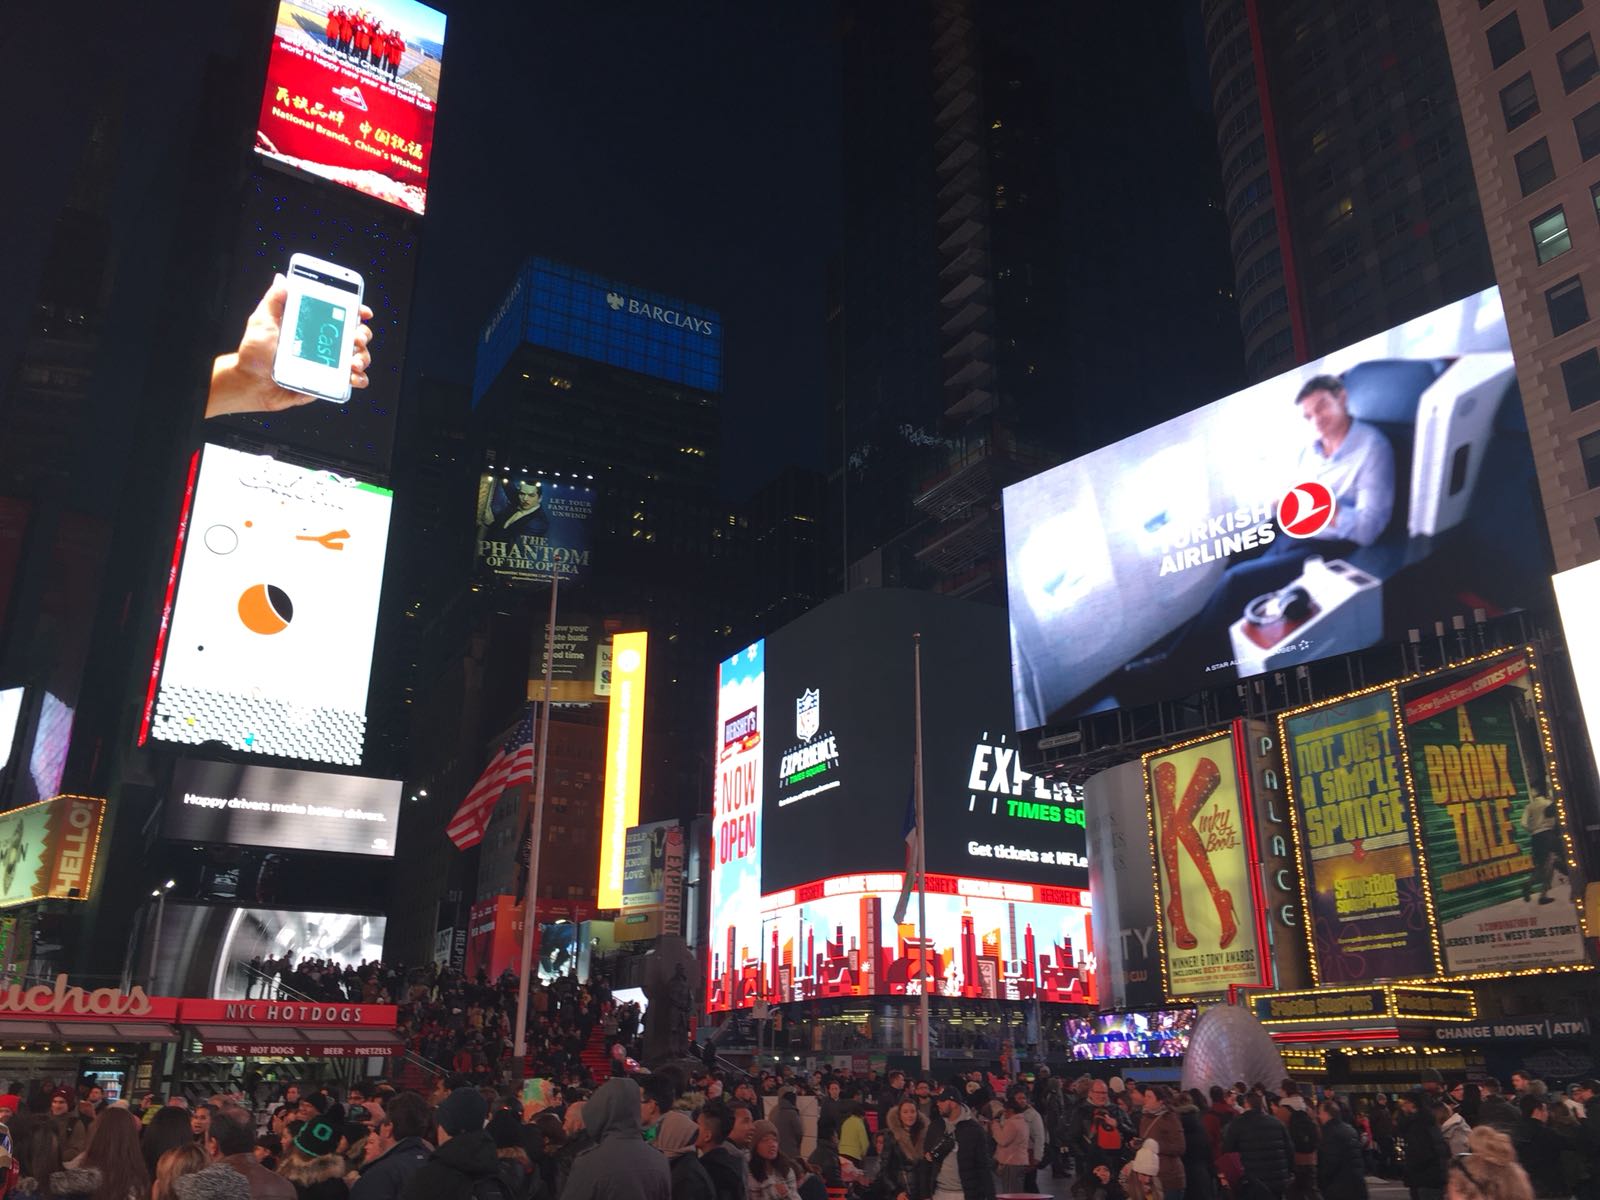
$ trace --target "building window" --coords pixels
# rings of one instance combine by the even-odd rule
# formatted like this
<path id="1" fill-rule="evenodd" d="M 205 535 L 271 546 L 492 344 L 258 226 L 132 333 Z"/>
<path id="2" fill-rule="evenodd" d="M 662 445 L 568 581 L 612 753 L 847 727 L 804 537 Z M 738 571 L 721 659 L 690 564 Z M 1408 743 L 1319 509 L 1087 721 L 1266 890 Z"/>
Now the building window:
<path id="1" fill-rule="evenodd" d="M 1587 483 L 1590 488 L 1600 487 L 1600 430 L 1578 439 L 1578 448 L 1583 461 Z"/>
<path id="2" fill-rule="evenodd" d="M 1527 196 L 1552 181 L 1555 177 L 1547 140 L 1542 138 L 1514 156 L 1514 161 L 1523 196 Z"/>
<path id="3" fill-rule="evenodd" d="M 1588 320 L 1587 304 L 1581 281 L 1576 275 L 1545 291 L 1545 297 L 1553 335 L 1559 336 L 1576 328 Z"/>
<path id="4" fill-rule="evenodd" d="M 1590 35 L 1586 34 L 1559 52 L 1557 58 L 1566 92 L 1571 93 L 1594 77 L 1600 67 L 1596 60 L 1594 44 Z"/>
<path id="5" fill-rule="evenodd" d="M 1600 401 L 1600 349 L 1592 348 L 1561 363 L 1561 370 L 1571 410 L 1576 411 Z"/>
<path id="6" fill-rule="evenodd" d="M 1543 0 L 1550 28 L 1555 28 L 1582 10 L 1583 6 L 1583 0 Z"/>
<path id="7" fill-rule="evenodd" d="M 1524 49 L 1525 45 L 1518 16 L 1514 12 L 1487 29 L 1487 37 L 1492 65 L 1497 68 L 1503 65 Z"/>
<path id="8" fill-rule="evenodd" d="M 1600 220 L 1600 184 L 1591 185 L 1591 198 L 1596 210 L 1596 214 L 1597 220 Z"/>
<path id="9" fill-rule="evenodd" d="M 1540 112 L 1540 106 L 1531 74 L 1525 74 L 1501 90 L 1500 99 L 1507 129 L 1510 132 Z"/>
<path id="10" fill-rule="evenodd" d="M 1596 104 L 1574 117 L 1573 122 L 1582 159 L 1586 161 L 1600 154 L 1600 104 Z"/>
<path id="11" fill-rule="evenodd" d="M 1559 206 L 1530 221 L 1530 227 L 1538 263 L 1543 264 L 1571 249 L 1571 239 L 1563 208 Z"/>

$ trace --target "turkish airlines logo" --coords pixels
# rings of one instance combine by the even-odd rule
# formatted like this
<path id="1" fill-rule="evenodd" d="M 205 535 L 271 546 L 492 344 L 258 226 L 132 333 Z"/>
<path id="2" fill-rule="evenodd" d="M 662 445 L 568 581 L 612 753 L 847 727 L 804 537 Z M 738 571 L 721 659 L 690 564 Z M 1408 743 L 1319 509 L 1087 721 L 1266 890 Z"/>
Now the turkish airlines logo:
<path id="1" fill-rule="evenodd" d="M 1336 501 L 1330 490 L 1320 482 L 1310 480 L 1291 488 L 1278 503 L 1277 522 L 1286 535 L 1296 539 L 1312 538 L 1326 530 L 1335 517 Z"/>

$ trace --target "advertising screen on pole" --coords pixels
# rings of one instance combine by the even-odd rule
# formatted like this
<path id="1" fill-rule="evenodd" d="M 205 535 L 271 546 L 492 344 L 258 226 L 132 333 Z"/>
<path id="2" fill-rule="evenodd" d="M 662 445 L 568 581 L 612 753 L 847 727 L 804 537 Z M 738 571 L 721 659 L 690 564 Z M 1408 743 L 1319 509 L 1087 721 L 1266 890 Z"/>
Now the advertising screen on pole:
<path id="1" fill-rule="evenodd" d="M 1593 562 L 1556 574 L 1553 580 L 1563 625 L 1569 658 L 1585 719 L 1591 753 L 1600 760 L 1600 622 L 1594 621 L 1594 614 L 1600 611 L 1600 562 Z"/>
<path id="2" fill-rule="evenodd" d="M 1428 931 L 1427 909 L 1415 845 L 1411 795 L 1406 786 L 1393 694 L 1388 688 L 1280 718 L 1294 822 L 1303 853 L 1302 887 L 1313 938 L 1312 964 L 1318 984 L 1425 976 L 1437 970 Z"/>
<path id="3" fill-rule="evenodd" d="M 706 999 L 709 1012 L 748 1007 L 758 998 L 757 990 L 744 988 L 741 966 L 759 953 L 761 878 L 761 839 L 764 738 L 765 643 L 759 640 L 720 664 L 716 731 L 710 877 L 708 974 Z"/>
<path id="4" fill-rule="evenodd" d="M 491 575 L 516 581 L 547 581 L 556 574 L 565 582 L 572 582 L 587 574 L 590 563 L 590 525 L 596 498 L 595 488 L 520 471 L 516 473 L 486 471 L 480 476 L 476 508 L 478 563 Z"/>
<path id="5" fill-rule="evenodd" d="M 1157 894 L 1167 996 L 1187 998 L 1223 994 L 1234 984 L 1260 985 L 1269 976 L 1257 938 L 1252 831 L 1242 805 L 1232 735 L 1224 734 L 1148 755 L 1144 759 L 1148 792 L 1150 842 L 1157 866 Z"/>
<path id="6" fill-rule="evenodd" d="M 169 840 L 394 857 L 403 783 L 399 780 L 187 759 L 178 762 L 165 806 L 163 832 Z"/>
<path id="7" fill-rule="evenodd" d="M 387 488 L 217 445 L 204 447 L 188 519 L 180 532 L 181 567 L 157 649 L 159 681 L 147 734 L 159 740 L 194 745 L 213 740 L 237 751 L 359 767 L 365 735 L 366 705 L 392 498 Z"/>
<path id="8" fill-rule="evenodd" d="M 1511 611 L 1545 599 L 1549 569 L 1528 437 L 1499 292 L 1489 289 L 1005 489 L 1004 506 L 1016 728 L 1029 729 L 1087 712 L 1134 705 L 1389 642 L 1450 615 Z"/>
<path id="9" fill-rule="evenodd" d="M 425 209 L 446 21 L 444 13 L 411 0 L 370 0 L 361 4 L 279 1 L 255 143 L 256 153 L 286 167 L 339 184 L 421 215 Z"/>
<path id="10" fill-rule="evenodd" d="M 99 798 L 63 795 L 0 813 L 0 909 L 45 898 L 87 900 L 93 883 L 105 801 Z"/>
<path id="11" fill-rule="evenodd" d="M 904 880 L 901 872 L 833 877 L 763 897 L 758 957 L 741 964 L 744 988 L 763 988 L 770 1003 L 834 997 L 919 994 L 926 978 L 930 994 L 951 997 L 1027 1000 L 1081 1004 L 1096 1003 L 1088 898 L 1077 890 L 930 874 L 927 883 L 927 937 L 918 936 L 915 904 L 898 926 L 892 916 Z"/>
<path id="12" fill-rule="evenodd" d="M 1453 973 L 1518 970 L 1588 961 L 1576 902 L 1582 891 L 1562 795 L 1544 744 L 1548 734 L 1536 691 L 1536 667 L 1521 651 L 1426 676 L 1400 689 L 1406 739 L 1446 969 Z"/>

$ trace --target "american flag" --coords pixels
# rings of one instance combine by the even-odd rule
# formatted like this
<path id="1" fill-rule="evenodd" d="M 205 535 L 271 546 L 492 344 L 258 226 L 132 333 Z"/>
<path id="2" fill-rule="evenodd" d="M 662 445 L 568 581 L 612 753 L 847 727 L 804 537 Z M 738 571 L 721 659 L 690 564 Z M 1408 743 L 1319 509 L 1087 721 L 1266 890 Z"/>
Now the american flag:
<path id="1" fill-rule="evenodd" d="M 531 782 L 534 776 L 533 706 L 529 704 L 524 709 L 522 717 L 508 739 L 488 764 L 447 825 L 446 834 L 458 849 L 465 850 L 481 842 L 496 804 L 506 788 Z"/>

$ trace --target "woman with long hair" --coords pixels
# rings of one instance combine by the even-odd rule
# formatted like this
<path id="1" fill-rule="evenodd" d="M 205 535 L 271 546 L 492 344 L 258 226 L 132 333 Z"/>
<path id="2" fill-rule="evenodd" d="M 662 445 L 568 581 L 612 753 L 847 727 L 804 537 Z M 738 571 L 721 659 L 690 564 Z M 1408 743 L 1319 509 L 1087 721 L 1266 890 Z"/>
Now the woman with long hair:
<path id="1" fill-rule="evenodd" d="M 151 1194 L 152 1200 L 177 1200 L 173 1184 L 178 1178 L 197 1173 L 210 1165 L 206 1152 L 192 1141 L 167 1150 L 161 1154 L 157 1162 Z"/>
<path id="2" fill-rule="evenodd" d="M 81 1196 L 89 1200 L 142 1200 L 149 1195 L 150 1179 L 141 1151 L 141 1127 L 130 1111 L 120 1108 L 105 1108 L 100 1111 L 91 1126 L 86 1151 L 73 1168 L 61 1171 L 49 1179 L 52 1196 Z"/>
<path id="3" fill-rule="evenodd" d="M 920 1195 L 918 1174 L 924 1162 L 925 1143 L 928 1121 L 922 1115 L 914 1097 L 908 1096 L 888 1112 L 888 1139 L 878 1177 L 889 1200 L 912 1200 Z"/>
<path id="4" fill-rule="evenodd" d="M 168 1105 L 159 1109 L 145 1126 L 141 1139 L 141 1149 L 148 1174 L 153 1180 L 156 1176 L 158 1165 L 164 1154 L 172 1149 L 194 1144 L 190 1115 L 185 1109 Z"/>
<path id="5" fill-rule="evenodd" d="M 1479 1126 L 1471 1131 L 1468 1138 L 1469 1154 L 1451 1162 L 1447 1175 L 1446 1200 L 1533 1200 L 1534 1192 L 1527 1173 L 1519 1163 L 1511 1138 L 1490 1126 Z"/>
<path id="6" fill-rule="evenodd" d="M 777 1127 L 767 1120 L 754 1122 L 752 1129 L 752 1151 L 748 1171 L 748 1200 L 799 1200 L 798 1179 L 804 1171 L 780 1152 Z"/>

